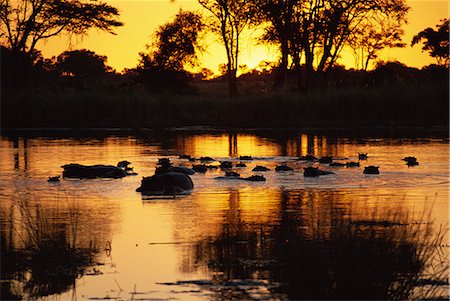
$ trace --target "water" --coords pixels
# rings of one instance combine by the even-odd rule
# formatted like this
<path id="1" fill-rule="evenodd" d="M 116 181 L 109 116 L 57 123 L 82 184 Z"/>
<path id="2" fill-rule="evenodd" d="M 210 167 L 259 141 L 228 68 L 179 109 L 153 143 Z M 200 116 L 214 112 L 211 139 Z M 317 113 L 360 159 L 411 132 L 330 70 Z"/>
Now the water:
<path id="1" fill-rule="evenodd" d="M 2 236 L 2 296 L 37 297 L 53 300 L 94 300 L 112 298 L 123 300 L 187 299 L 192 300 L 231 299 L 274 299 L 387 298 L 381 292 L 396 292 L 389 274 L 403 275 L 416 273 L 413 288 L 402 287 L 401 291 L 428 296 L 447 296 L 447 285 L 421 285 L 417 279 L 438 282 L 433 275 L 448 263 L 435 258 L 438 268 L 421 267 L 414 256 L 409 257 L 399 251 L 398 241 L 406 241 L 415 248 L 428 237 L 436 238 L 440 227 L 448 228 L 449 139 L 436 137 L 414 138 L 385 137 L 361 138 L 298 132 L 250 132 L 244 133 L 174 131 L 168 133 L 133 136 L 109 134 L 84 137 L 16 134 L 3 136 L 0 140 L 0 185 Z M 272 171 L 255 173 L 266 176 L 267 182 L 220 181 L 214 178 L 224 173 L 219 169 L 191 176 L 196 187 L 191 195 L 174 198 L 143 198 L 136 190 L 142 177 L 153 174 L 158 158 L 167 157 L 177 165 L 191 166 L 190 162 L 178 158 L 178 154 L 188 154 L 194 157 L 210 156 L 218 160 L 239 161 L 239 156 L 251 155 L 255 160 L 247 162 L 247 167 L 235 169 L 243 176 L 256 174 L 250 170 L 257 165 L 268 166 Z M 63 229 L 63 240 L 75 240 L 77 246 L 95 246 L 97 251 L 93 261 L 102 265 L 80 264 L 80 271 L 64 279 L 44 275 L 38 271 L 44 269 L 30 263 L 12 266 L 6 263 L 7 254 L 21 254 L 31 239 L 30 229 L 39 224 L 52 225 L 53 229 Z M 61 174 L 61 165 L 69 163 L 114 165 L 121 160 L 129 160 L 139 175 L 121 179 L 63 180 L 58 184 L 46 182 L 49 176 Z M 357 152 L 368 153 L 369 159 L 356 168 L 335 167 L 296 160 L 300 155 L 333 156 L 337 162 L 357 161 Z M 304 178 L 303 167 L 313 165 L 336 173 L 318 178 Z M 408 262 L 386 271 L 380 268 L 376 286 L 368 275 L 384 265 L 396 265 L 387 261 L 396 256 Z M 380 175 L 363 175 L 363 166 L 380 165 Z M 416 156 L 421 165 L 409 168 L 401 159 L 406 156 Z M 275 172 L 274 168 L 282 162 L 294 168 L 292 172 Z M 448 255 L 448 237 L 443 234 L 443 241 L 439 242 L 440 250 Z M 27 218 L 20 204 L 26 204 L 33 217 Z M 418 235 L 401 236 L 419 230 Z"/>

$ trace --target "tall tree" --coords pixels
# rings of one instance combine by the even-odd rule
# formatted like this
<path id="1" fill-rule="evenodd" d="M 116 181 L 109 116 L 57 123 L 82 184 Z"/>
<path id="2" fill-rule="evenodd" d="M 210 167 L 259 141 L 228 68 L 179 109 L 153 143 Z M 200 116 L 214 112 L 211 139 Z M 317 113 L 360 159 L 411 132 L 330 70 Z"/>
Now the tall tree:
<path id="1" fill-rule="evenodd" d="M 294 30 L 296 15 L 295 13 L 296 7 L 299 4 L 300 0 L 257 0 L 253 2 L 260 13 L 261 18 L 270 24 L 266 27 L 266 31 L 261 40 L 264 42 L 278 44 L 280 52 L 280 61 L 277 70 L 274 84 L 275 88 L 280 88 L 285 84 L 289 61 L 289 56 L 292 51 L 299 51 L 299 47 L 293 47 L 294 42 Z M 294 56 L 299 58 L 301 56 Z"/>
<path id="2" fill-rule="evenodd" d="M 197 13 L 180 10 L 175 17 L 173 21 L 159 27 L 155 35 L 155 42 L 146 46 L 150 53 L 141 55 L 149 55 L 156 65 L 163 69 L 168 69 L 178 71 L 184 70 L 187 65 L 193 66 L 197 65 L 198 55 L 203 49 L 201 42 L 201 35 L 204 28 L 204 24 L 201 16 Z"/>
<path id="3" fill-rule="evenodd" d="M 440 24 L 436 25 L 437 31 L 429 27 L 420 32 L 413 37 L 411 45 L 412 46 L 419 43 L 419 42 L 423 42 L 422 51 L 428 51 L 431 57 L 434 57 L 439 65 L 444 65 L 448 66 L 449 62 L 449 19 L 442 19 Z"/>
<path id="4" fill-rule="evenodd" d="M 211 30 L 220 36 L 226 51 L 227 59 L 227 73 L 229 88 L 229 94 L 232 96 L 237 95 L 237 80 L 236 75 L 239 65 L 238 60 L 239 56 L 240 38 L 243 31 L 246 28 L 251 24 L 254 19 L 254 12 L 252 9 L 251 1 L 239 0 L 198 0 L 199 4 L 211 13 L 211 21 L 209 24 Z"/>
<path id="5" fill-rule="evenodd" d="M 362 70 L 367 70 L 370 62 L 378 58 L 380 52 L 386 48 L 402 48 L 406 46 L 406 44 L 402 42 L 402 37 L 404 30 L 400 27 L 405 23 L 405 19 L 392 20 L 388 18 L 387 19 L 379 20 L 371 18 L 362 24 L 351 36 L 349 43 L 354 52 L 360 66 Z"/>
<path id="6" fill-rule="evenodd" d="M 114 28 L 124 25 L 116 18 L 120 15 L 117 9 L 103 2 L 83 0 L 0 0 L 0 41 L 15 53 L 32 54 L 38 42 L 46 39 L 66 33 L 71 34 L 81 35 L 86 33 L 88 29 L 95 28 L 112 33 Z"/>
<path id="7" fill-rule="evenodd" d="M 173 21 L 159 27 L 155 34 L 153 43 L 146 45 L 147 51 L 139 54 L 140 58 L 137 70 L 140 75 L 140 79 L 155 91 L 171 90 L 180 93 L 190 92 L 189 81 L 189 75 L 184 68 L 191 66 L 196 66 L 198 63 L 198 53 L 203 50 L 201 43 L 201 36 L 204 24 L 200 15 L 196 13 L 180 10 Z"/>

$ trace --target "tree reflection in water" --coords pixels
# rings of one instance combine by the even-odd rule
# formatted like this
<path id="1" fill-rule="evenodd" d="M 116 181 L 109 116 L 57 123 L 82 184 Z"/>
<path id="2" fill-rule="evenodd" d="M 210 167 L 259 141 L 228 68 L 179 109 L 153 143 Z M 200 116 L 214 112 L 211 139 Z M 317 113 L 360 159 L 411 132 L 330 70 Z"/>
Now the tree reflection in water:
<path id="1" fill-rule="evenodd" d="M 214 283 L 220 286 L 213 289 L 222 298 L 251 298 L 251 292 L 245 290 L 246 281 L 237 286 L 228 285 L 239 280 L 257 279 L 267 281 L 266 287 L 272 298 L 307 299 L 409 299 L 417 296 L 418 279 L 423 276 L 431 257 L 435 255 L 437 241 L 430 242 L 431 223 L 412 223 L 393 214 L 388 213 L 369 220 L 357 220 L 342 212 L 335 214 L 339 209 L 330 207 L 328 211 L 316 212 L 317 216 L 309 220 L 300 209 L 301 201 L 295 200 L 291 193 L 283 192 L 280 210 L 280 221 L 273 223 L 260 223 L 246 224 L 233 214 L 223 223 L 220 235 L 200 241 L 196 246 L 196 261 L 206 261 L 215 275 Z M 444 278 L 446 274 L 443 269 L 435 272 L 433 281 Z M 425 297 L 430 292 L 421 290 L 418 297 Z"/>
<path id="2" fill-rule="evenodd" d="M 54 211 L 44 207 L 39 200 L 31 200 L 26 197 L 22 196 L 14 201 L 19 210 L 15 212 L 11 207 L 10 215 L 4 224 L 0 232 L 2 265 L 1 272 L 1 296 L 3 300 L 32 299 L 61 293 L 75 288 L 75 280 L 90 270 L 90 273 L 95 273 L 96 257 L 99 253 L 99 249 L 95 242 L 91 240 L 87 242 L 79 238 L 78 230 L 80 219 L 80 213 L 78 207 L 70 207 L 66 210 Z"/>

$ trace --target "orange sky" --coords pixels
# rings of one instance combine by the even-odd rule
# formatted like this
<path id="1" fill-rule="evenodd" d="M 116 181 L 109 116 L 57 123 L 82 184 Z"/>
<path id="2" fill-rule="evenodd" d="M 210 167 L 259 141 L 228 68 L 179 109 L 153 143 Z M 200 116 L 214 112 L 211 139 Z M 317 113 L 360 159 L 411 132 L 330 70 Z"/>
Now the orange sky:
<path id="1" fill-rule="evenodd" d="M 56 38 L 41 43 L 37 48 L 43 51 L 44 58 L 56 55 L 68 49 L 75 49 L 86 48 L 108 57 L 108 64 L 120 71 L 124 68 L 131 68 L 137 65 L 138 53 L 145 49 L 144 45 L 151 41 L 150 37 L 155 31 L 157 27 L 169 21 L 181 8 L 185 10 L 201 10 L 196 0 L 178 0 L 174 2 L 167 0 L 103 0 L 119 9 L 121 14 L 120 20 L 126 25 L 116 30 L 117 35 L 112 35 L 92 29 L 87 37 L 80 38 L 70 43 L 65 38 Z M 409 66 L 420 67 L 436 62 L 425 53 L 422 54 L 420 44 L 412 48 L 409 45 L 413 36 L 426 27 L 434 27 L 440 20 L 449 16 L 448 1 L 444 0 L 437 1 L 425 0 L 410 0 L 406 2 L 412 7 L 408 17 L 409 24 L 405 26 L 405 35 L 403 39 L 408 45 L 405 49 L 394 49 L 384 51 L 382 59 L 387 60 L 397 60 Z M 264 46 L 254 46 L 254 39 L 258 35 L 254 32 L 251 36 L 244 38 L 241 50 L 240 64 L 246 64 L 251 68 L 256 66 L 261 60 L 276 61 L 277 53 L 275 49 Z M 219 64 L 226 63 L 225 53 L 220 43 L 211 39 L 207 43 L 207 51 L 202 57 L 202 66 L 216 71 Z M 343 53 L 343 58 L 338 62 L 344 64 L 348 67 L 354 67 L 354 59 L 352 55 Z"/>

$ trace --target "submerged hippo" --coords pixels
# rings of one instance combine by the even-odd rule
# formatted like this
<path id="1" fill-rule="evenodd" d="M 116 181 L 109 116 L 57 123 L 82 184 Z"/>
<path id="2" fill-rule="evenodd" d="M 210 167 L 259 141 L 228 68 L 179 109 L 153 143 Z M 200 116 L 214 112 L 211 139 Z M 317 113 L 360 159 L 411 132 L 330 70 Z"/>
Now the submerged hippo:
<path id="1" fill-rule="evenodd" d="M 419 165 L 419 162 L 418 162 L 416 157 L 409 156 L 404 158 L 401 160 L 405 161 L 408 166 L 414 166 Z"/>
<path id="2" fill-rule="evenodd" d="M 143 177 L 140 187 L 135 190 L 144 194 L 159 195 L 167 195 L 184 194 L 189 192 L 195 187 L 190 177 L 184 173 L 178 172 L 166 172 L 164 173 L 158 174 L 148 177 Z"/>
<path id="3" fill-rule="evenodd" d="M 317 167 L 305 167 L 304 170 L 304 176 L 307 177 L 317 177 L 323 175 L 334 174 L 334 172 L 328 171 L 319 170 Z"/>
<path id="4" fill-rule="evenodd" d="M 71 163 L 61 166 L 64 169 L 62 174 L 64 178 L 77 178 L 82 179 L 105 178 L 121 178 L 130 174 L 124 169 L 116 166 L 108 165 L 90 165 L 92 166 Z"/>
<path id="5" fill-rule="evenodd" d="M 366 168 L 365 166 L 363 173 L 366 174 L 377 174 L 381 173 L 379 171 L 379 167 L 377 166 L 367 166 Z"/>

